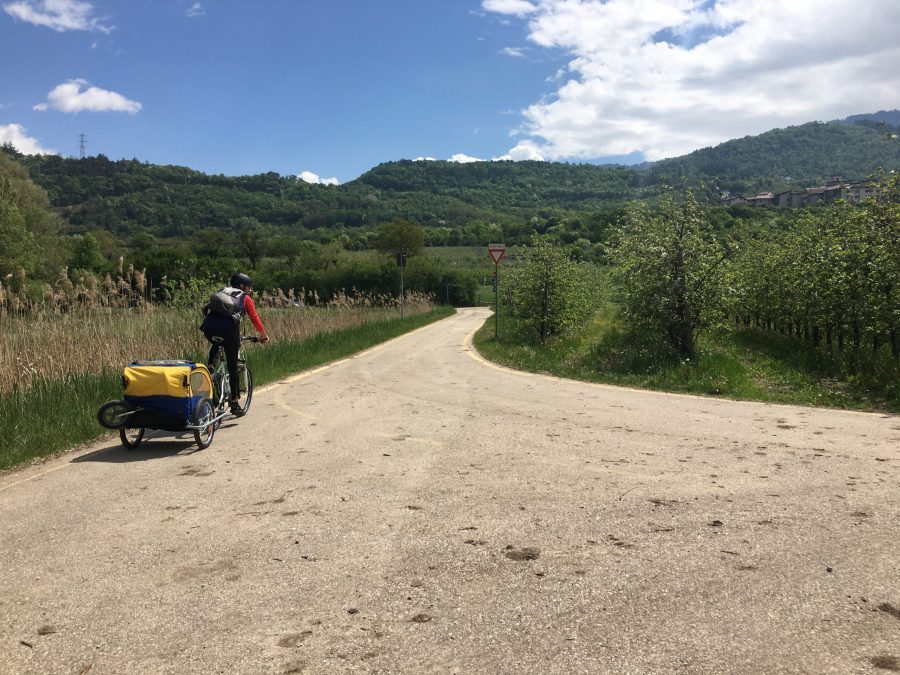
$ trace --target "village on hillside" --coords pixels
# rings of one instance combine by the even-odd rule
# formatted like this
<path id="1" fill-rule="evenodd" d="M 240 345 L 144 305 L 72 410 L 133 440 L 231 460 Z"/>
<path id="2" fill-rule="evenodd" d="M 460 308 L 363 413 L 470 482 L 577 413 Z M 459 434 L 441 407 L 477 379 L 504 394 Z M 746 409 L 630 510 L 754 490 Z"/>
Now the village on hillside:
<path id="1" fill-rule="evenodd" d="M 873 193 L 875 180 L 851 181 L 847 182 L 843 181 L 839 177 L 835 177 L 823 186 L 811 187 L 803 189 L 787 190 L 775 193 L 771 192 L 763 192 L 751 197 L 733 196 L 724 191 L 718 202 L 719 205 L 739 205 L 789 207 L 796 208 L 829 203 L 839 200 L 854 202 L 860 202 Z"/>

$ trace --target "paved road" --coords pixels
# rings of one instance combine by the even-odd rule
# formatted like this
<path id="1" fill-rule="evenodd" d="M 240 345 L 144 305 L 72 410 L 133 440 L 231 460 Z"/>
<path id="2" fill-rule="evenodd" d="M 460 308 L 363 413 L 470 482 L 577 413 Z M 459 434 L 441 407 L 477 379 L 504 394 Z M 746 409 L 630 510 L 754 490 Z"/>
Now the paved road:
<path id="1" fill-rule="evenodd" d="M 773 673 L 883 673 L 900 666 L 900 418 L 649 393 L 516 373 L 480 361 L 467 339 L 489 314 L 472 309 L 348 360 L 260 390 L 249 417 L 223 427 L 205 452 L 169 436 L 130 453 L 111 442 L 0 478 L 0 673 L 246 672 Z"/>

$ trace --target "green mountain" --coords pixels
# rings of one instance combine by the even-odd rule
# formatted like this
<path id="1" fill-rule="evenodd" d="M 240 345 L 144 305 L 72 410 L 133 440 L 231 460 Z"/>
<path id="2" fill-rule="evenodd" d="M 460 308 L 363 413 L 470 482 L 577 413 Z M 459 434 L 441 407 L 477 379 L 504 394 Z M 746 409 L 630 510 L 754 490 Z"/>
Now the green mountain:
<path id="1" fill-rule="evenodd" d="M 735 194 L 817 185 L 836 176 L 854 180 L 881 170 L 900 169 L 900 142 L 876 118 L 885 112 L 849 123 L 811 123 L 735 140 L 678 157 L 639 167 L 539 162 L 478 162 L 463 164 L 441 161 L 398 161 L 381 164 L 353 181 L 340 186 L 314 185 L 274 173 L 235 177 L 209 175 L 183 167 L 154 165 L 134 160 L 112 161 L 103 156 L 69 160 L 58 156 L 22 156 L 7 146 L 4 152 L 26 168 L 68 224 L 69 234 L 102 230 L 122 239 L 141 235 L 185 239 L 218 231 L 236 232 L 256 225 L 275 233 L 321 241 L 340 240 L 345 247 L 367 248 L 376 225 L 400 217 L 414 220 L 428 229 L 432 243 L 468 243 L 480 238 L 490 222 L 499 225 L 510 240 L 570 221 L 610 220 L 627 201 L 654 196 L 662 183 L 710 181 Z"/>
<path id="2" fill-rule="evenodd" d="M 681 157 L 660 161 L 642 170 L 644 184 L 657 184 L 662 180 L 679 183 L 684 176 L 691 181 L 715 181 L 720 189 L 740 194 L 814 186 L 838 176 L 845 180 L 861 179 L 875 172 L 900 169 L 900 143 L 889 131 L 861 120 L 860 123 L 812 123 L 770 131 L 757 136 L 729 141 L 715 147 L 701 149 Z"/>
<path id="3" fill-rule="evenodd" d="M 633 169 L 614 165 L 605 166 L 531 161 L 513 161 L 459 163 L 444 161 L 403 161 L 380 164 L 347 186 L 364 185 L 388 195 L 417 192 L 453 198 L 465 203 L 503 210 L 529 208 L 589 209 L 611 202 L 620 202 L 635 198 L 639 193 L 638 176 Z"/>

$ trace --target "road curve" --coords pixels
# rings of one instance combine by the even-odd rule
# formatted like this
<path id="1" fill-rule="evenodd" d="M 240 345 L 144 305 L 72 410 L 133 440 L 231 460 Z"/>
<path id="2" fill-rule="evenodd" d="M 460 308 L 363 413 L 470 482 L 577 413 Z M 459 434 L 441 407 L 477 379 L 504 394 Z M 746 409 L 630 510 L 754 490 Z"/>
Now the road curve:
<path id="1" fill-rule="evenodd" d="M 484 362 L 471 348 L 470 337 L 490 313 L 473 308 L 358 355 L 257 391 L 249 417 L 225 424 L 204 452 L 185 441 L 161 436 L 130 453 L 113 441 L 0 477 L 0 673 L 412 672 L 579 673 L 875 673 L 900 663 L 900 417 L 639 392 L 510 371 Z"/>

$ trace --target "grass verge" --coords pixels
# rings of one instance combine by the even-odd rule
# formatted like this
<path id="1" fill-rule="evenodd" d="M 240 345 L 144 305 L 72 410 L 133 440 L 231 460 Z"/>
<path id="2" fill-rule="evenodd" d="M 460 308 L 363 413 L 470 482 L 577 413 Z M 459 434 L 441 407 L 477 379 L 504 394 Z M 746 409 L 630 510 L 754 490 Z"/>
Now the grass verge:
<path id="1" fill-rule="evenodd" d="M 683 360 L 660 346 L 626 334 L 612 312 L 606 312 L 589 323 L 579 334 L 552 340 L 543 346 L 523 337 L 518 322 L 500 314 L 500 339 L 494 339 L 494 323 L 491 319 L 475 335 L 475 346 L 488 359 L 520 370 L 550 374 L 573 379 L 639 388 L 726 398 L 867 411 L 900 412 L 900 367 L 888 358 L 867 369 L 812 348 L 794 339 L 751 332 L 712 331 L 701 334 L 697 344 L 697 358 L 693 361 Z"/>
<path id="2" fill-rule="evenodd" d="M 96 422 L 96 411 L 103 402 L 121 397 L 121 369 L 97 374 L 79 374 L 56 379 L 37 380 L 26 392 L 16 392 L 0 400 L 0 471 L 36 458 L 43 457 L 109 433 Z M 401 319 L 395 318 L 316 335 L 303 341 L 274 343 L 249 351 L 248 362 L 253 370 L 255 386 L 260 386 L 290 374 L 345 357 L 430 323 L 452 315 L 454 310 L 448 307 L 439 307 L 433 310 Z"/>

